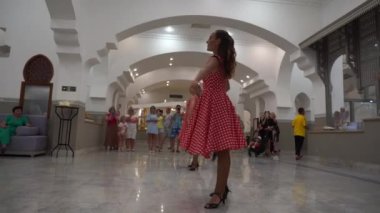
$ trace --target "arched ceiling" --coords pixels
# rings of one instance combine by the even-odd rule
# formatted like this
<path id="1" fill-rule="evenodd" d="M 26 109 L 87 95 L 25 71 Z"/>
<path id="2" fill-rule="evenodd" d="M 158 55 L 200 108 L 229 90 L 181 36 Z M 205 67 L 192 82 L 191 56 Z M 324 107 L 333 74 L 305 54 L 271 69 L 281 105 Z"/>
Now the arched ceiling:
<path id="1" fill-rule="evenodd" d="M 165 102 L 165 100 L 169 102 L 172 101 L 183 101 L 189 98 L 190 92 L 189 94 L 189 89 L 191 82 L 190 80 L 173 80 L 171 81 L 160 81 L 146 87 L 140 90 L 140 94 L 142 97 L 146 94 L 148 94 L 152 93 L 153 95 L 157 94 L 161 94 L 160 97 L 153 97 L 156 101 L 154 102 Z M 168 95 L 174 95 L 172 94 L 181 95 L 182 95 L 182 98 L 177 98 L 171 97 Z M 158 100 L 157 98 L 162 98 L 162 100 Z"/>
<path id="2" fill-rule="evenodd" d="M 160 40 L 167 40 L 194 41 L 206 44 L 206 42 L 210 34 L 217 29 L 225 29 L 231 34 L 235 41 L 236 45 L 249 46 L 264 46 L 272 48 L 277 48 L 289 51 L 293 51 L 296 49 L 294 45 L 277 35 L 259 27 L 242 21 L 222 17 L 206 16 L 178 16 L 159 19 L 141 24 L 118 33 L 116 37 L 119 42 L 131 37 L 145 37 L 155 39 L 159 42 Z M 178 67 L 192 67 L 199 68 L 203 67 L 210 54 L 199 52 L 174 52 L 151 56 L 129 65 L 129 68 L 124 68 L 124 70 L 130 70 L 135 79 L 137 79 L 144 75 L 148 75 L 156 70 L 167 69 L 172 70 Z M 256 71 L 238 62 L 233 80 L 242 84 L 249 81 L 258 75 Z M 166 30 L 168 26 L 172 27 L 171 31 Z M 123 48 L 120 44 L 117 49 Z M 121 51 L 123 52 L 131 52 L 130 51 Z M 169 58 L 173 58 L 172 62 Z"/>
<path id="3" fill-rule="evenodd" d="M 176 80 L 172 81 L 161 81 L 153 84 L 145 88 L 144 89 L 145 92 L 149 92 L 153 91 L 162 90 L 169 88 L 172 90 L 176 91 L 180 91 L 183 92 L 183 91 L 187 92 L 190 86 L 191 82 L 192 81 L 182 80 Z"/>
<path id="4" fill-rule="evenodd" d="M 295 45 L 278 35 L 274 33 L 267 30 L 246 22 L 223 17 L 210 16 L 196 15 L 189 15 L 185 16 L 177 16 L 164 18 L 155 20 L 138 25 L 125 30 L 116 34 L 117 41 L 121 41 L 132 36 L 154 29 L 170 25 L 174 26 L 177 25 L 196 24 L 201 23 L 201 25 L 220 26 L 224 28 L 228 28 L 242 31 L 247 33 L 267 40 L 285 51 L 294 52 L 297 48 Z"/>
<path id="5" fill-rule="evenodd" d="M 116 37 L 119 42 L 130 37 L 139 37 L 157 39 L 158 42 L 161 39 L 184 40 L 200 42 L 205 44 L 210 34 L 217 29 L 225 29 L 231 34 L 235 41 L 236 45 L 249 46 L 263 46 L 273 48 L 278 48 L 286 51 L 293 52 L 296 48 L 292 43 L 273 33 L 254 25 L 239 20 L 235 20 L 221 17 L 203 16 L 179 16 L 155 20 L 128 29 L 117 34 Z M 210 54 L 202 52 L 175 52 L 151 56 L 151 57 L 142 59 L 130 65 L 126 70 L 130 70 L 135 79 L 139 79 L 142 76 L 149 75 L 157 70 L 167 69 L 172 70 L 186 67 L 199 68 L 203 67 Z M 238 62 L 233 80 L 242 84 L 254 78 L 258 75 L 256 71 Z M 169 25 L 172 29 L 170 31 L 166 30 Z M 173 92 L 176 90 L 173 87 Z"/>
<path id="6" fill-rule="evenodd" d="M 207 60 L 211 54 L 204 53 L 198 52 L 173 52 L 175 53 L 170 53 L 158 55 L 144 59 L 131 65 L 130 68 L 135 78 L 139 78 L 140 77 L 156 70 L 163 69 L 167 68 L 173 70 L 180 67 L 194 67 L 199 68 L 203 67 Z M 236 71 L 233 79 L 241 83 L 256 76 L 258 73 L 243 64 L 237 63 Z"/>
<path id="7" fill-rule="evenodd" d="M 205 43 L 209 37 L 211 33 L 219 29 L 227 30 L 233 38 L 236 44 L 245 45 L 253 45 L 251 44 L 260 45 L 268 45 L 276 47 L 274 44 L 254 34 L 250 33 L 237 29 L 233 27 L 227 27 L 223 25 L 213 25 L 201 23 L 188 23 L 190 24 L 173 25 L 169 25 L 153 29 L 137 34 L 137 36 L 156 38 L 172 39 L 193 40 L 197 40 Z"/>

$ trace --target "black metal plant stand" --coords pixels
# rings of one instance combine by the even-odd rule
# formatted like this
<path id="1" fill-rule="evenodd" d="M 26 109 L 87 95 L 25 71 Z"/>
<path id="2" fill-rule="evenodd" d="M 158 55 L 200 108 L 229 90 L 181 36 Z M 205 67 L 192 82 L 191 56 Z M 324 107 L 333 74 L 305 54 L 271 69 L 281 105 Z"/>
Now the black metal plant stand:
<path id="1" fill-rule="evenodd" d="M 73 118 L 77 116 L 79 109 L 78 107 L 66 106 L 55 106 L 55 114 L 58 116 L 59 120 L 59 125 L 58 142 L 56 146 L 51 150 L 51 155 L 53 155 L 53 152 L 56 151 L 56 157 L 58 157 L 58 152 L 60 151 L 61 147 L 65 147 L 67 157 L 69 149 L 72 153 L 72 157 L 74 157 L 74 151 L 72 147 L 70 145 L 70 141 L 72 122 Z"/>

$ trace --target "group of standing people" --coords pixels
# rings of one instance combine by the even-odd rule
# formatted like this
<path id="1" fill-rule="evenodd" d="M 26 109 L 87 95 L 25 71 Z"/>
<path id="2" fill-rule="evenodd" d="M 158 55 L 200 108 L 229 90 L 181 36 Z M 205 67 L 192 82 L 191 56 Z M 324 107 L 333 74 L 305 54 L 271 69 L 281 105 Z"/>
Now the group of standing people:
<path id="1" fill-rule="evenodd" d="M 268 142 L 266 147 L 265 154 L 267 156 L 279 154 L 280 150 L 278 145 L 279 141 L 280 129 L 277 121 L 275 112 L 265 111 L 260 117 L 258 121 L 258 132 L 262 140 L 266 140 Z"/>
<path id="2" fill-rule="evenodd" d="M 192 83 L 189 89 L 192 96 L 187 103 L 187 111 L 184 117 L 181 113 L 181 107 L 177 105 L 175 114 L 171 114 L 169 109 L 164 119 L 162 110 L 157 110 L 153 105 L 150 109 L 150 114 L 146 117 L 149 151 L 151 152 L 156 151 L 161 151 L 163 142 L 162 135 L 170 137 L 170 145 L 169 149 L 173 152 L 179 152 L 179 145 L 189 153 L 194 156 L 193 161 L 194 165 L 199 164 L 197 160 L 199 155 L 210 158 L 212 154 L 217 157 L 217 166 L 216 183 L 213 191 L 210 195 L 210 199 L 204 207 L 208 209 L 217 208 L 220 204 L 225 202 L 230 191 L 227 183 L 229 175 L 231 160 L 230 151 L 244 148 L 247 146 L 240 123 L 240 119 L 236 114 L 235 108 L 227 95 L 229 88 L 229 79 L 233 76 L 236 65 L 236 54 L 234 46 L 234 41 L 227 31 L 223 30 L 217 30 L 212 33 L 207 41 L 207 50 L 213 52 L 203 68 L 199 72 Z M 271 136 L 278 138 L 280 132 L 275 118 L 267 113 L 260 123 L 263 130 L 270 128 L 275 131 L 277 125 L 277 132 Z M 293 120 L 297 150 L 302 146 L 302 131 L 298 128 L 307 126 L 301 116 Z M 107 119 L 108 124 L 115 124 L 113 131 L 117 132 L 117 116 L 115 110 L 110 110 Z M 109 143 L 108 146 L 115 148 L 116 144 Z M 203 89 L 200 88 L 200 81 L 203 81 Z M 130 121 L 133 114 L 133 110 L 130 114 L 131 118 L 125 119 Z M 273 146 L 273 152 L 279 151 Z M 129 125 L 125 131 L 130 132 Z M 264 130 L 262 134 L 268 134 Z M 297 158 L 301 158 L 300 153 Z"/>
<path id="3" fill-rule="evenodd" d="M 117 110 L 112 106 L 106 116 L 107 128 L 106 132 L 105 149 L 107 150 L 130 151 L 135 151 L 135 143 L 137 131 L 137 127 L 138 119 L 134 112 L 133 108 L 128 109 L 127 115 L 120 115 L 120 112 L 116 111 Z"/>
<path id="4" fill-rule="evenodd" d="M 149 152 L 161 152 L 163 148 L 164 141 L 168 138 L 170 139 L 170 145 L 169 150 L 172 152 L 180 152 L 179 147 L 178 137 L 181 130 L 183 118 L 183 113 L 181 113 L 181 106 L 177 105 L 174 113 L 171 113 L 171 108 L 166 108 L 166 116 L 163 115 L 163 110 L 158 109 L 154 106 L 150 106 L 150 112 L 146 118 L 147 126 L 148 142 Z"/>
<path id="5" fill-rule="evenodd" d="M 280 151 L 278 144 L 279 140 L 280 133 L 280 129 L 278 123 L 276 119 L 276 114 L 273 112 L 265 111 L 260 117 L 259 119 L 254 119 L 257 123 L 257 127 L 253 133 L 253 140 L 249 144 L 248 154 L 251 156 L 251 152 L 250 148 L 253 149 L 258 145 L 256 139 L 258 135 L 262 145 L 265 146 L 265 156 L 277 155 Z M 293 133 L 294 137 L 295 151 L 295 159 L 299 161 L 302 157 L 301 152 L 302 148 L 306 134 L 306 130 L 308 129 L 304 108 L 298 108 L 298 113 L 295 117 L 292 122 Z"/>

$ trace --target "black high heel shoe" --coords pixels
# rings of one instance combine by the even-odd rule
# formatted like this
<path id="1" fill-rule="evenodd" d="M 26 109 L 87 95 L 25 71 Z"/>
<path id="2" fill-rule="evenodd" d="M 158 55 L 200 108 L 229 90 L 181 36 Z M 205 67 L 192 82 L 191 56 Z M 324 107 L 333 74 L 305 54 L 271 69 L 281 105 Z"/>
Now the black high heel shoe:
<path id="1" fill-rule="evenodd" d="M 197 163 L 194 165 L 194 163 L 192 161 L 187 167 L 189 168 L 195 166 L 200 166 L 199 165 L 199 163 Z"/>
<path id="2" fill-rule="evenodd" d="M 215 195 L 220 199 L 218 203 L 208 203 L 203 207 L 206 209 L 214 209 L 218 208 L 218 207 L 220 204 L 221 203 L 225 204 L 225 199 L 221 197 L 221 194 L 216 192 L 212 193 L 211 192 L 211 196 L 214 196 Z"/>
<path id="3" fill-rule="evenodd" d="M 228 193 L 231 192 L 228 186 L 226 184 L 225 189 L 225 190 L 223 194 L 224 199 L 227 199 Z M 210 197 L 214 195 L 214 193 L 210 193 L 209 195 Z"/>
<path id="4" fill-rule="evenodd" d="M 212 159 L 210 160 L 215 161 L 217 157 L 217 154 L 215 153 L 213 153 L 212 158 Z"/>
<path id="5" fill-rule="evenodd" d="M 224 194 L 223 193 L 223 198 L 226 200 L 229 192 L 231 192 L 228 186 L 226 184 Z"/>
<path id="6" fill-rule="evenodd" d="M 199 165 L 198 163 L 194 165 L 190 165 L 189 170 L 192 171 L 196 171 L 194 170 L 198 169 Z"/>

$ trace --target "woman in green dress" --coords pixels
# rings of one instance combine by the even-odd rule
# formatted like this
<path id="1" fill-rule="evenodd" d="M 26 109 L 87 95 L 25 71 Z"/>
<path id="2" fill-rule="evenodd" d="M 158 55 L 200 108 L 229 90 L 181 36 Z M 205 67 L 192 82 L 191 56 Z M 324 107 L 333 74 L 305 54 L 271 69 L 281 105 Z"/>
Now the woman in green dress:
<path id="1" fill-rule="evenodd" d="M 0 125 L 0 137 L 1 149 L 1 153 L 4 153 L 6 147 L 10 142 L 11 137 L 16 134 L 16 131 L 17 127 L 22 126 L 30 126 L 29 122 L 26 116 L 23 115 L 22 107 L 21 106 L 17 106 L 12 109 L 13 114 L 6 117 L 5 121 L 1 122 Z"/>

